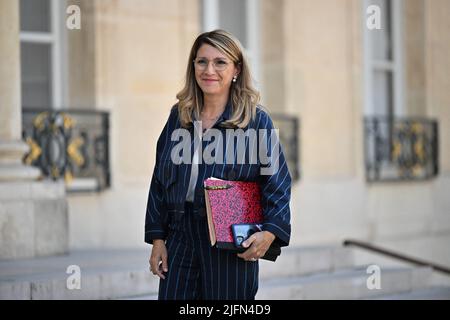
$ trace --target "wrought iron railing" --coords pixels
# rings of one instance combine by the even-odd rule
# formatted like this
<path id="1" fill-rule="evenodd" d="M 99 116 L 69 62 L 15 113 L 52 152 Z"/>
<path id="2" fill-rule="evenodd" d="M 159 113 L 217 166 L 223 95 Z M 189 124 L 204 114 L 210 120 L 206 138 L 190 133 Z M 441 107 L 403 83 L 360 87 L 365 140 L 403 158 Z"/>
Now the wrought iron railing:
<path id="1" fill-rule="evenodd" d="M 364 120 L 365 142 L 365 160 L 366 178 L 368 182 L 383 181 L 423 180 L 435 177 L 438 173 L 438 123 L 434 120 L 419 118 L 366 117 Z"/>
<path id="2" fill-rule="evenodd" d="M 279 129 L 279 136 L 283 149 L 290 173 L 293 181 L 296 181 L 300 179 L 299 158 L 299 136 L 299 119 L 296 117 L 284 114 L 271 113 L 271 117 L 274 123 L 275 128 Z"/>
<path id="3" fill-rule="evenodd" d="M 82 110 L 42 110 L 24 108 L 22 117 L 23 127 L 23 139 L 30 147 L 30 152 L 24 156 L 24 163 L 39 167 L 43 176 L 54 179 L 65 179 L 68 191 L 83 190 L 91 190 L 100 191 L 110 186 L 109 143 L 109 112 Z"/>

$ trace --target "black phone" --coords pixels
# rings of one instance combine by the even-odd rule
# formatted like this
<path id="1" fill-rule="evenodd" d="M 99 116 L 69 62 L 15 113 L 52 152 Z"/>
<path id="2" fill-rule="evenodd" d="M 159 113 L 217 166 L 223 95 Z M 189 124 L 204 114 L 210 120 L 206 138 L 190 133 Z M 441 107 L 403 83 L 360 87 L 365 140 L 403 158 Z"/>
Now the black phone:
<path id="1" fill-rule="evenodd" d="M 253 233 L 257 232 L 262 231 L 262 224 L 248 224 L 242 223 L 244 224 L 232 224 L 231 229 L 232 227 L 232 231 L 234 243 L 236 247 L 240 249 L 245 248 L 242 246 L 242 242 L 243 242 L 250 237 Z"/>

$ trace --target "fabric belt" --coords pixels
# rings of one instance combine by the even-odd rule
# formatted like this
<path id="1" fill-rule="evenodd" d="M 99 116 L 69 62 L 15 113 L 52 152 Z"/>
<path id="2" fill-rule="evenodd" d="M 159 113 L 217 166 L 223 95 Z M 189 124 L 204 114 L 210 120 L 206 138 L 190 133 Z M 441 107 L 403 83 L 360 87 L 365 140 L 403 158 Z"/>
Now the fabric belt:
<path id="1" fill-rule="evenodd" d="M 194 203 L 186 201 L 186 202 L 179 204 L 172 204 L 168 205 L 168 213 L 170 217 L 174 221 L 180 221 L 184 215 L 188 214 L 192 214 L 195 218 L 202 219 L 206 217 L 206 210 L 204 204 L 204 196 L 203 199 L 200 199 Z"/>

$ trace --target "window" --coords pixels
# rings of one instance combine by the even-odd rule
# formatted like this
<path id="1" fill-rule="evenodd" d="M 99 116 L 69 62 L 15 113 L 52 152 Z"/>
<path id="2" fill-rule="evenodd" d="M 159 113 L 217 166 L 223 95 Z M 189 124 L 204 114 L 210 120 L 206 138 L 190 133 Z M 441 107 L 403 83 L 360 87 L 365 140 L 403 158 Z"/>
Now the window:
<path id="1" fill-rule="evenodd" d="M 203 31 L 210 31 L 219 28 L 227 30 L 237 37 L 245 49 L 250 65 L 256 88 L 260 87 L 258 82 L 260 73 L 259 66 L 259 27 L 258 23 L 259 15 L 259 0 L 204 0 L 202 5 L 203 13 L 202 21 Z"/>
<path id="2" fill-rule="evenodd" d="M 64 28 L 61 20 L 64 1 L 54 0 L 20 0 L 20 30 L 21 52 L 21 86 L 22 106 L 26 108 L 52 108 L 57 109 L 61 107 L 65 101 L 64 96 L 65 91 L 63 77 L 63 32 Z"/>
<path id="3" fill-rule="evenodd" d="M 402 0 L 364 0 L 364 47 L 365 81 L 365 114 L 372 116 L 398 116 L 403 115 L 403 78 L 402 55 L 401 22 Z M 371 5 L 377 5 L 380 9 L 381 29 L 369 30 L 366 25 L 366 20 L 368 16 L 366 9 Z"/>

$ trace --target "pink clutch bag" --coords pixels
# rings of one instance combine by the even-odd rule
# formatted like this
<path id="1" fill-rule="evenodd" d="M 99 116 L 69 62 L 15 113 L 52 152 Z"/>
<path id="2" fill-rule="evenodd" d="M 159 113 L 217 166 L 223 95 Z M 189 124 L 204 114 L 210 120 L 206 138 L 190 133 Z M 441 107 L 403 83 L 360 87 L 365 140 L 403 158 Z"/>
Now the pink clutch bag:
<path id="1" fill-rule="evenodd" d="M 260 188 L 257 182 L 235 181 L 231 181 L 212 178 L 208 178 L 204 182 L 206 209 L 211 246 L 215 246 L 224 249 L 235 249 L 231 227 L 232 224 L 256 223 L 260 224 L 264 222 L 261 203 L 261 193 Z"/>

